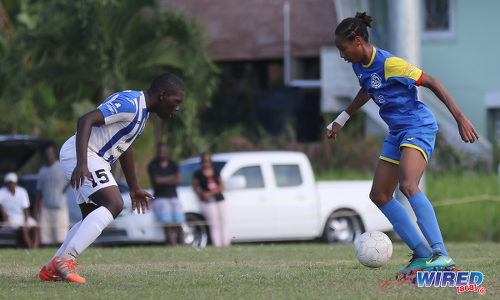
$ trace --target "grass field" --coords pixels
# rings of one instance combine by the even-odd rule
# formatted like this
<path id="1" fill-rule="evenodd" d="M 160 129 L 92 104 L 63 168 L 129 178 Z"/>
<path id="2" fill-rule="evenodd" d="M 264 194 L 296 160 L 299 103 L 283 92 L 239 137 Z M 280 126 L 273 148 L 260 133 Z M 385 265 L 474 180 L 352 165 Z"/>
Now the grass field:
<path id="1" fill-rule="evenodd" d="M 389 280 L 399 268 L 407 263 L 408 250 L 402 243 L 394 243 L 395 251 L 390 263 L 378 269 L 370 269 L 362 266 L 355 260 L 352 245 L 331 245 L 311 243 L 286 244 L 236 245 L 225 248 L 212 248 L 200 249 L 151 246 L 112 248 L 90 248 L 78 259 L 82 266 L 79 273 L 87 279 L 87 283 L 82 285 L 59 282 L 41 282 L 38 278 L 38 271 L 53 253 L 55 249 L 45 249 L 30 251 L 19 249 L 0 249 L 0 299 L 307 299 L 383 299 L 387 298 L 410 299 L 437 299 L 481 297 L 481 299 L 497 299 L 500 294 L 500 243 L 448 243 L 448 249 L 457 263 L 457 268 L 466 271 L 481 271 L 485 276 L 483 284 L 487 293 L 482 296 L 469 292 L 457 296 L 455 288 L 421 288 L 408 284 L 397 286 L 388 291 L 379 291 L 380 280 Z"/>
<path id="2" fill-rule="evenodd" d="M 436 173 L 426 172 L 426 194 L 434 206 L 445 241 L 500 241 L 500 202 L 498 198 L 499 192 L 499 184 L 498 173 L 471 173 L 457 172 Z M 356 172 L 351 170 L 342 170 L 337 172 L 323 173 L 316 176 L 318 180 L 338 180 L 342 179 L 349 180 L 372 180 L 373 174 Z"/>

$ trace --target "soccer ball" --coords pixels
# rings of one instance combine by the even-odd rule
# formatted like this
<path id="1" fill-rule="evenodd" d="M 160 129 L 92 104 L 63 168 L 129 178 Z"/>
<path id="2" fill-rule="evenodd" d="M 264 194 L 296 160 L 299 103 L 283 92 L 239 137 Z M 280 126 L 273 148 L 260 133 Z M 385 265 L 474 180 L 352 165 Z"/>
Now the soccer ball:
<path id="1" fill-rule="evenodd" d="M 388 262 L 392 255 L 393 250 L 391 241 L 385 233 L 377 231 L 370 231 L 362 234 L 354 240 L 355 255 L 359 262 L 365 266 L 373 268 L 377 268 L 382 266 Z"/>

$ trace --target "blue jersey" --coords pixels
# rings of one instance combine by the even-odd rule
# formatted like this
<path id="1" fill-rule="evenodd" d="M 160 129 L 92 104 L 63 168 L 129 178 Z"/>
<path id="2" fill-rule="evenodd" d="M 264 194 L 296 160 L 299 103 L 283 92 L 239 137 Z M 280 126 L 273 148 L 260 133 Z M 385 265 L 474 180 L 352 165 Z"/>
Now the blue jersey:
<path id="1" fill-rule="evenodd" d="M 417 91 L 416 86 L 419 85 L 424 72 L 414 66 L 384 50 L 373 48 L 373 53 L 369 64 L 365 65 L 361 63 L 352 64 L 355 73 L 363 90 L 369 95 L 380 108 L 379 113 L 382 118 L 388 125 L 391 133 L 395 133 L 407 129 L 425 126 L 432 130 L 437 130 L 437 124 L 434 116 L 428 107 L 417 98 Z"/>
<path id="2" fill-rule="evenodd" d="M 135 139 L 142 133 L 149 115 L 147 111 L 144 94 L 139 91 L 126 90 L 113 94 L 106 99 L 98 108 L 104 116 L 105 124 L 92 127 L 90 138 L 88 144 L 89 151 L 94 152 L 111 164 L 118 159 L 121 154 L 126 151 Z"/>

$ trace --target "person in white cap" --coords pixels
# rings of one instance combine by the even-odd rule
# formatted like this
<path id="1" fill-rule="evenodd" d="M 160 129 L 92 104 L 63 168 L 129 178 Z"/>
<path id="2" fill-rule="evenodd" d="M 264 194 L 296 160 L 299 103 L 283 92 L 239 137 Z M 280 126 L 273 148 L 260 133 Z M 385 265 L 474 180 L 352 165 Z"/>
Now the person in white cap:
<path id="1" fill-rule="evenodd" d="M 37 223 L 30 215 L 29 211 L 30 203 L 28 194 L 26 189 L 17 185 L 18 178 L 16 174 L 11 172 L 6 174 L 4 180 L 7 186 L 0 188 L 0 212 L 5 223 L 12 228 L 20 228 L 21 230 L 23 239 L 29 249 L 37 249 L 40 243 L 39 234 L 39 229 Z"/>

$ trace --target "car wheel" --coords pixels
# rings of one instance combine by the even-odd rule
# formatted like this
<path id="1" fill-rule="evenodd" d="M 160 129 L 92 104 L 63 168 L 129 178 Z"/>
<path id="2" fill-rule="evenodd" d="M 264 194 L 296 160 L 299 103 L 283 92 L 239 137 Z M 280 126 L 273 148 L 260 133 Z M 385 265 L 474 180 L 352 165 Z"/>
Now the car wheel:
<path id="1" fill-rule="evenodd" d="M 183 227 L 185 234 L 185 245 L 193 247 L 198 247 L 203 248 L 207 246 L 209 238 L 208 227 L 204 224 L 205 220 L 199 216 L 191 214 L 187 214 L 186 217 L 187 224 Z"/>
<path id="2" fill-rule="evenodd" d="M 354 212 L 350 211 L 337 211 L 332 214 L 328 219 L 325 226 L 323 237 L 324 241 L 328 243 L 352 243 L 356 237 L 362 233 L 362 224 L 358 216 Z"/>

